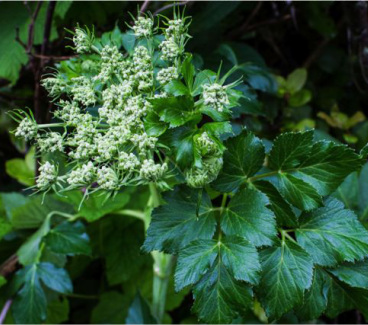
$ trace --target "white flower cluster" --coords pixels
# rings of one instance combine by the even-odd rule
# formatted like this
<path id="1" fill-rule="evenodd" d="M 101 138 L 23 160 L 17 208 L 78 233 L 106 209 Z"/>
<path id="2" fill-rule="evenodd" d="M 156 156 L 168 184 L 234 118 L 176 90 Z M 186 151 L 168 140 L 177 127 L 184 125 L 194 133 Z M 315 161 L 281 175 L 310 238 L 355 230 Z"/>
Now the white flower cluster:
<path id="1" fill-rule="evenodd" d="M 134 32 L 134 35 L 139 38 L 144 37 L 148 38 L 149 37 L 152 35 L 153 29 L 152 31 L 153 25 L 153 21 L 151 18 L 147 17 L 137 17 L 139 18 L 135 20 L 135 24 L 132 28 Z"/>
<path id="2" fill-rule="evenodd" d="M 38 127 L 35 121 L 31 120 L 29 117 L 25 117 L 20 123 L 15 132 L 15 136 L 20 137 L 22 137 L 26 140 L 30 140 L 34 139 L 37 135 L 38 129 Z"/>
<path id="3" fill-rule="evenodd" d="M 226 92 L 226 88 L 223 86 L 217 83 L 212 83 L 214 84 L 207 84 L 203 86 L 203 94 L 204 104 L 207 106 L 211 106 L 219 112 L 223 111 L 226 105 L 229 105 L 229 101 L 228 96 Z"/>
<path id="4" fill-rule="evenodd" d="M 91 49 L 93 38 L 91 41 L 91 38 L 88 32 L 88 31 L 85 30 L 81 28 L 77 27 L 76 29 L 75 27 L 75 33 L 73 39 L 73 40 L 75 47 L 76 52 L 81 54 L 86 53 L 88 53 Z"/>
<path id="5" fill-rule="evenodd" d="M 53 152 L 51 153 L 58 151 L 63 152 L 63 136 L 56 132 L 48 132 L 45 137 L 43 137 L 39 136 L 37 140 L 38 140 L 38 145 L 40 149 L 41 152 Z"/>
<path id="6" fill-rule="evenodd" d="M 176 67 L 169 67 L 160 70 L 157 75 L 157 79 L 160 84 L 164 85 L 175 79 L 177 79 L 179 76 L 178 72 Z"/>
<path id="7" fill-rule="evenodd" d="M 42 165 L 38 168 L 40 173 L 37 179 L 36 183 L 37 187 L 41 190 L 46 190 L 50 188 L 55 182 L 57 179 L 58 175 L 58 171 L 55 165 L 47 161 Z"/>
<path id="8" fill-rule="evenodd" d="M 77 53 L 87 53 L 93 48 L 99 57 L 93 56 L 83 61 L 78 75 L 68 78 L 60 73 L 53 78 L 44 79 L 43 84 L 53 97 L 62 97 L 56 105 L 60 107 L 53 115 L 59 121 L 54 125 L 65 130 L 63 134 L 54 131 L 44 132 L 37 136 L 38 125 L 30 118 L 22 120 L 15 134 L 24 137 L 28 140 L 35 138 L 42 153 L 63 152 L 70 167 L 64 175 L 58 175 L 58 168 L 50 161 L 40 167 L 40 175 L 37 180 L 37 187 L 41 190 L 47 190 L 55 184 L 62 189 L 68 190 L 83 187 L 94 191 L 101 189 L 114 192 L 123 186 L 144 184 L 156 182 L 165 186 L 164 180 L 168 172 L 168 165 L 163 161 L 158 149 L 163 146 L 158 143 L 158 138 L 146 133 L 146 115 L 152 113 L 151 98 L 166 98 L 167 94 L 154 88 L 159 84 L 163 85 L 180 78 L 178 62 L 174 60 L 183 53 L 186 37 L 180 33 L 186 33 L 186 27 L 181 19 L 169 21 L 164 40 L 157 46 L 153 37 L 154 31 L 153 20 L 148 17 L 139 17 L 132 28 L 136 37 L 147 39 L 138 42 L 132 52 L 122 54 L 116 45 L 108 44 L 99 49 L 93 47 L 93 37 L 88 30 L 76 29 L 73 39 Z M 215 152 L 210 138 L 203 135 L 200 141 L 208 150 L 203 152 L 204 157 L 211 150 Z M 161 57 L 173 63 L 165 67 L 156 67 L 156 58 Z M 193 171 L 198 180 L 199 171 Z M 44 128 L 49 129 L 53 125 L 47 124 Z M 203 158 L 203 165 L 208 164 Z"/>
<path id="9" fill-rule="evenodd" d="M 90 161 L 86 164 L 84 164 L 77 168 L 73 170 L 72 170 L 67 179 L 67 181 L 70 185 L 75 186 L 79 186 L 88 185 L 90 184 L 95 180 L 96 176 L 96 168 L 93 163 Z"/>

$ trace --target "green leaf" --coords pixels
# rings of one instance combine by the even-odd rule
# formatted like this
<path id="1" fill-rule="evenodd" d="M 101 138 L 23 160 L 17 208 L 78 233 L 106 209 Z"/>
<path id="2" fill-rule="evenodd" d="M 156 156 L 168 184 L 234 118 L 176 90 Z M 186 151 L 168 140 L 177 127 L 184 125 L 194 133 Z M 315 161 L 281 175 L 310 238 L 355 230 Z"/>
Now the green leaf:
<path id="1" fill-rule="evenodd" d="M 321 315 L 326 309 L 327 305 L 327 299 L 326 280 L 324 272 L 319 269 L 320 268 L 315 268 L 314 273 L 312 284 L 309 290 L 305 292 L 302 305 L 296 308 L 296 312 L 301 320 L 311 320 L 318 319 Z"/>
<path id="2" fill-rule="evenodd" d="M 288 241 L 266 249 L 260 252 L 261 265 L 263 270 L 262 277 L 259 288 L 259 298 L 265 309 L 267 315 L 273 319 L 277 319 L 290 310 L 296 305 L 301 303 L 303 299 L 303 292 L 311 286 L 313 273 L 313 262 L 310 256 L 298 245 L 292 242 Z"/>
<path id="3" fill-rule="evenodd" d="M 91 319 L 91 324 L 124 324 L 129 305 L 128 297 L 116 291 L 108 291 L 101 294 L 99 301 L 96 307 L 92 310 Z"/>
<path id="4" fill-rule="evenodd" d="M 166 92 L 171 95 L 175 96 L 179 96 L 186 95 L 186 96 L 190 95 L 189 89 L 180 81 L 178 80 L 173 80 L 164 86 L 165 93 Z"/>
<path id="5" fill-rule="evenodd" d="M 45 322 L 45 324 L 60 324 L 65 322 L 68 321 L 69 317 L 69 303 L 67 299 L 65 298 L 60 299 L 57 299 L 53 301 L 48 303 L 47 308 L 47 318 Z"/>
<path id="6" fill-rule="evenodd" d="M 296 207 L 301 210 L 306 210 L 306 211 L 314 209 L 322 205 L 322 198 L 314 188 L 310 185 L 304 181 L 290 174 L 286 173 L 278 173 L 278 180 L 279 178 L 278 188 L 282 195 L 288 202 Z"/>
<path id="7" fill-rule="evenodd" d="M 236 280 L 242 280 L 250 283 L 254 285 L 258 283 L 259 277 L 260 266 L 258 258 L 258 254 L 254 246 L 244 239 L 240 237 L 231 236 L 227 236 L 219 241 L 213 240 L 200 240 L 194 241 L 186 247 L 180 252 L 175 275 L 176 290 L 178 291 L 191 284 L 195 284 L 208 270 L 213 264 L 217 257 L 221 258 L 222 262 Z"/>
<path id="8" fill-rule="evenodd" d="M 288 102 L 290 107 L 294 107 L 295 108 L 300 107 L 307 104 L 312 98 L 312 94 L 309 90 L 305 89 L 303 89 L 299 91 L 290 96 L 289 100 Z"/>
<path id="9" fill-rule="evenodd" d="M 368 259 L 362 261 L 358 261 L 354 263 L 347 262 L 340 265 L 333 269 L 330 269 L 329 272 L 336 276 L 339 280 L 346 283 L 352 287 L 362 288 L 364 289 L 368 289 Z"/>
<path id="10" fill-rule="evenodd" d="M 157 137 L 161 135 L 167 130 L 168 126 L 165 122 L 162 122 L 157 114 L 153 112 L 149 112 L 145 118 L 144 123 L 146 133 L 150 136 L 153 136 Z"/>
<path id="11" fill-rule="evenodd" d="M 329 199 L 325 201 L 325 206 L 309 213 L 303 213 L 299 219 L 300 225 L 296 232 L 296 235 L 299 243 L 306 251 L 310 253 L 315 263 L 324 266 L 333 266 L 344 261 L 352 261 L 362 259 L 368 255 L 368 232 L 360 223 L 353 212 L 345 209 L 342 203 L 335 199 Z"/>
<path id="12" fill-rule="evenodd" d="M 190 91 L 193 87 L 194 78 L 195 74 L 195 68 L 191 61 L 192 61 L 192 55 L 188 55 L 183 62 L 181 66 L 181 73 L 183 76 L 186 84 Z"/>
<path id="13" fill-rule="evenodd" d="M 269 165 L 271 169 L 278 170 L 284 170 L 290 168 L 298 166 L 302 161 L 308 157 L 312 144 L 313 140 L 313 136 L 314 130 L 304 132 L 292 133 L 291 132 L 282 134 L 275 139 L 273 146 L 270 153 L 269 160 Z"/>
<path id="14" fill-rule="evenodd" d="M 267 208 L 268 200 L 266 196 L 257 190 L 246 188 L 235 194 L 221 218 L 221 227 L 225 234 L 229 236 L 234 235 L 243 237 L 251 242 L 253 245 L 258 246 L 271 245 L 276 237 L 276 223 L 272 211 Z"/>
<path id="15" fill-rule="evenodd" d="M 221 324 L 231 323 L 234 318 L 236 318 L 237 314 L 250 308 L 252 304 L 252 290 L 248 285 L 242 282 L 235 280 L 233 276 L 225 266 L 221 258 L 217 258 L 210 270 L 209 270 L 195 286 L 193 290 L 194 300 L 193 311 L 197 313 L 199 318 L 210 324 L 216 323 Z"/>
<path id="16" fill-rule="evenodd" d="M 38 269 L 36 263 L 27 268 L 24 277 L 24 285 L 17 295 L 12 305 L 12 313 L 16 323 L 21 324 L 38 324 L 42 321 L 46 319 L 47 305 L 46 297 L 41 285 L 39 276 L 37 271 Z"/>
<path id="17" fill-rule="evenodd" d="M 332 142 L 324 141 L 319 141 L 313 145 L 309 156 L 305 156 L 305 159 L 297 169 L 295 176 L 299 177 L 314 187 L 320 195 L 327 195 L 334 191 L 349 174 L 357 170 L 361 167 L 363 161 L 361 159 L 352 149 L 344 145 L 339 145 Z"/>
<path id="18" fill-rule="evenodd" d="M 89 238 L 84 227 L 83 223 L 78 221 L 74 223 L 68 222 L 70 221 L 65 221 L 49 232 L 45 238 L 45 242 L 47 246 L 51 250 L 56 253 L 70 255 L 80 254 L 91 255 L 91 249 L 89 243 Z"/>
<path id="19" fill-rule="evenodd" d="M 50 218 L 46 218 L 42 225 L 32 236 L 28 238 L 26 242 L 18 249 L 17 254 L 19 258 L 19 262 L 23 265 L 28 265 L 32 264 L 36 262 L 39 256 L 39 250 L 42 239 L 46 236 L 50 229 Z"/>
<path id="20" fill-rule="evenodd" d="M 236 190 L 248 177 L 252 176 L 262 167 L 265 157 L 265 149 L 262 141 L 249 132 L 243 132 L 242 134 L 234 138 L 232 138 L 226 141 L 225 145 L 227 149 L 224 154 L 224 165 L 222 170 L 216 181 L 211 185 L 217 190 L 224 192 L 230 192 Z"/>
<path id="21" fill-rule="evenodd" d="M 226 121 L 227 122 L 210 122 L 203 125 L 202 128 L 204 130 L 209 134 L 217 138 L 220 138 L 221 136 L 234 134 L 230 122 Z"/>
<path id="22" fill-rule="evenodd" d="M 299 91 L 303 88 L 306 82 L 307 78 L 307 70 L 304 68 L 298 68 L 300 69 L 296 69 L 291 73 L 289 74 L 286 80 L 286 89 L 290 94 L 294 94 Z"/>
<path id="23" fill-rule="evenodd" d="M 24 159 L 17 158 L 6 161 L 5 165 L 6 169 L 6 173 L 11 177 L 15 179 L 20 183 L 27 186 L 31 186 L 34 185 L 35 181 L 35 173 L 34 168 L 29 168 L 27 164 Z"/>
<path id="24" fill-rule="evenodd" d="M 293 227 L 297 227 L 297 218 L 294 212 L 289 204 L 285 200 L 278 191 L 274 185 L 270 182 L 261 180 L 253 183 L 255 187 L 267 196 L 270 202 L 272 211 L 273 211 L 276 217 L 277 224 L 281 226 Z"/>
<path id="25" fill-rule="evenodd" d="M 56 268 L 53 264 L 45 262 L 37 264 L 37 273 L 42 282 L 49 288 L 57 292 L 66 294 L 73 292 L 73 286 L 68 274 L 63 268 Z"/>
<path id="26" fill-rule="evenodd" d="M 129 189 L 119 193 L 113 198 L 106 202 L 106 197 L 102 195 L 96 194 L 91 195 L 86 199 L 78 212 L 76 216 L 84 217 L 88 222 L 93 222 L 108 214 L 118 210 L 125 206 L 129 202 L 130 196 Z M 66 198 L 59 198 L 63 201 L 72 204 L 77 208 L 78 208 L 83 197 L 83 193 L 79 191 L 72 192 L 66 193 Z"/>
<path id="27" fill-rule="evenodd" d="M 194 102 L 192 97 L 186 96 L 177 96 L 179 97 L 154 98 L 149 100 L 153 106 L 153 110 L 160 116 L 160 120 L 169 123 L 171 128 L 176 127 L 183 125 L 189 121 L 198 117 L 198 112 L 194 112 Z"/>
<path id="28" fill-rule="evenodd" d="M 138 291 L 128 311 L 128 315 L 125 321 L 127 325 L 128 324 L 157 324 L 157 320 L 155 319 L 151 313 L 150 308 L 148 304 L 145 300 L 140 294 Z"/>
<path id="29" fill-rule="evenodd" d="M 169 253 L 174 253 L 185 246 L 192 241 L 198 239 L 211 239 L 215 231 L 216 222 L 210 199 L 205 192 L 202 196 L 197 218 L 197 203 L 199 191 L 182 186 L 178 186 L 172 191 L 164 194 L 163 198 L 166 204 L 155 209 L 152 214 L 152 220 L 147 232 L 147 237 L 143 246 L 143 249 L 148 252 L 154 250 L 163 251 Z"/>
<path id="30" fill-rule="evenodd" d="M 2 276 L 0 276 L 0 288 L 6 284 L 7 282 L 7 280 Z"/>
<path id="31" fill-rule="evenodd" d="M 132 280 L 136 274 L 140 272 L 141 268 L 152 264 L 151 256 L 142 254 L 140 248 L 144 240 L 144 227 L 142 222 L 129 219 L 129 223 L 123 221 L 120 216 L 111 216 L 100 225 L 104 230 L 104 234 L 102 237 L 102 242 L 103 244 L 101 254 L 105 259 L 106 263 L 106 274 L 109 285 L 116 285 L 126 281 Z"/>

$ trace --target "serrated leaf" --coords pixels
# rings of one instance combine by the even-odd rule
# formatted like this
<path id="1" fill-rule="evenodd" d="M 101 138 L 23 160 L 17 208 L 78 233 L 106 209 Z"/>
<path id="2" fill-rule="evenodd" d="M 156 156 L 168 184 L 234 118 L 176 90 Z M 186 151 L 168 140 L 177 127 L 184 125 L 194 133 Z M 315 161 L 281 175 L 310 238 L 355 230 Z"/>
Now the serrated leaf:
<path id="1" fill-rule="evenodd" d="M 354 263 L 347 262 L 340 265 L 333 269 L 330 269 L 329 272 L 336 276 L 339 280 L 346 283 L 352 287 L 362 288 L 364 289 L 368 289 L 368 259 L 362 261 L 358 261 Z"/>
<path id="2" fill-rule="evenodd" d="M 235 190 L 249 177 L 253 175 L 262 167 L 265 157 L 265 149 L 262 141 L 249 132 L 245 132 L 234 138 L 229 139 L 225 144 L 227 148 L 224 154 L 224 166 L 217 180 L 211 185 L 216 189 L 223 192 L 230 192 Z"/>
<path id="3" fill-rule="evenodd" d="M 128 315 L 126 319 L 126 324 L 157 324 L 157 320 L 155 319 L 151 313 L 150 308 L 150 307 L 143 297 L 141 296 L 139 292 L 138 292 L 135 297 L 128 311 Z"/>
<path id="4" fill-rule="evenodd" d="M 282 195 L 289 203 L 293 205 L 299 209 L 308 211 L 317 208 L 322 205 L 322 198 L 314 188 L 310 185 L 304 181 L 290 174 L 286 173 L 279 173 L 278 176 L 279 183 L 278 184 L 278 188 Z"/>
<path id="5" fill-rule="evenodd" d="M 258 284 L 260 267 L 258 258 L 258 254 L 254 246 L 244 239 L 240 237 L 232 236 L 226 237 L 220 240 L 202 240 L 194 241 L 186 247 L 180 252 L 175 275 L 176 290 L 178 291 L 191 284 L 195 284 L 208 270 L 213 264 L 217 257 L 221 259 L 222 263 L 236 280 L 240 280 L 254 284 Z"/>
<path id="6" fill-rule="evenodd" d="M 194 78 L 195 74 L 195 68 L 191 61 L 192 61 L 192 55 L 188 55 L 183 62 L 181 66 L 181 73 L 183 76 L 186 84 L 189 90 L 191 90 L 193 87 Z"/>
<path id="7" fill-rule="evenodd" d="M 201 319 L 208 323 L 216 323 L 220 324 L 231 323 L 238 313 L 246 310 L 251 307 L 252 301 L 252 291 L 250 287 L 244 283 L 235 280 L 229 271 L 222 262 L 221 258 L 217 258 L 210 270 L 209 270 L 195 286 L 193 290 L 194 300 L 193 311 L 197 313 L 200 319 Z"/>
<path id="8" fill-rule="evenodd" d="M 169 123 L 171 128 L 176 127 L 183 125 L 187 122 L 198 117 L 198 112 L 194 112 L 194 102 L 192 97 L 186 96 L 178 96 L 176 97 L 158 98 L 154 98 L 149 100 L 153 107 L 153 109 L 160 117 L 161 121 Z"/>
<path id="9" fill-rule="evenodd" d="M 305 292 L 302 305 L 296 308 L 296 312 L 298 316 L 301 320 L 311 320 L 318 319 L 326 309 L 327 305 L 327 297 L 326 282 L 325 273 L 318 268 L 315 268 L 311 287 Z"/>
<path id="10" fill-rule="evenodd" d="M 355 153 L 352 149 L 344 145 L 339 145 L 332 142 L 324 141 L 319 141 L 313 145 L 309 156 L 305 156 L 305 159 L 297 169 L 297 171 L 294 175 L 302 179 L 314 187 L 320 195 L 327 195 L 334 191 L 350 173 L 356 171 L 361 167 L 362 163 L 360 156 Z"/>
<path id="11" fill-rule="evenodd" d="M 45 238 L 45 242 L 48 248 L 55 252 L 55 253 L 71 255 L 80 254 L 91 255 L 91 249 L 89 243 L 89 238 L 83 223 L 79 222 L 72 223 L 65 221 L 50 231 Z"/>
<path id="12" fill-rule="evenodd" d="M 161 135 L 167 130 L 168 126 L 165 122 L 162 122 L 157 114 L 153 112 L 149 112 L 145 118 L 144 121 L 145 130 L 147 134 L 148 135 L 157 137 Z"/>
<path id="13" fill-rule="evenodd" d="M 210 122 L 203 125 L 202 128 L 204 130 L 208 133 L 215 137 L 220 138 L 225 135 L 232 135 L 233 133 L 232 127 L 229 121 L 225 121 L 227 122 Z"/>
<path id="14" fill-rule="evenodd" d="M 199 95 L 202 91 L 203 84 L 204 85 L 209 83 L 213 83 L 216 78 L 216 74 L 214 71 L 208 70 L 204 70 L 200 72 L 196 75 L 196 76 L 193 87 L 192 96 L 195 96 Z"/>
<path id="15" fill-rule="evenodd" d="M 270 153 L 269 160 L 269 164 L 270 168 L 277 170 L 283 170 L 295 167 L 299 165 L 309 154 L 312 145 L 313 139 L 313 130 L 303 132 L 293 133 L 290 132 L 282 134 L 275 139 L 273 146 Z"/>
<path id="16" fill-rule="evenodd" d="M 197 208 L 198 190 L 190 189 L 188 187 L 180 186 L 169 192 L 164 194 L 163 198 L 166 204 L 155 209 L 152 214 L 152 220 L 147 232 L 147 237 L 143 246 L 143 249 L 148 252 L 154 250 L 163 251 L 169 253 L 174 253 L 185 246 L 192 241 L 198 239 L 211 239 L 215 231 L 216 222 L 210 199 L 206 193 L 203 194 L 197 218 Z"/>
<path id="17" fill-rule="evenodd" d="M 309 288 L 312 284 L 313 268 L 313 262 L 308 253 L 303 250 L 300 246 L 292 242 L 288 241 L 266 249 L 260 252 L 260 256 L 262 269 L 262 277 L 259 288 L 259 298 L 265 309 L 267 315 L 273 319 L 277 319 L 296 305 L 302 302 L 304 290 Z"/>
<path id="18" fill-rule="evenodd" d="M 324 266 L 333 266 L 344 261 L 352 261 L 362 259 L 368 255 L 368 231 L 362 226 L 353 212 L 345 209 L 342 203 L 335 199 L 328 199 L 325 203 L 324 207 L 317 209 L 309 213 L 303 213 L 299 219 L 301 225 L 296 231 L 296 235 L 299 243 L 306 251 L 310 253 L 315 263 Z"/>
<path id="19" fill-rule="evenodd" d="M 273 184 L 267 181 L 261 181 L 253 182 L 253 185 L 267 196 L 271 204 L 271 209 L 275 214 L 278 225 L 292 227 L 297 227 L 297 218 L 294 212 L 291 207 L 281 195 Z"/>
<path id="20" fill-rule="evenodd" d="M 225 211 L 221 217 L 221 227 L 225 234 L 229 236 L 233 235 L 243 237 L 251 242 L 253 245 L 258 246 L 271 245 L 276 237 L 276 223 L 272 211 L 267 208 L 268 200 L 266 196 L 260 192 L 256 190 L 246 188 L 235 194 Z"/>

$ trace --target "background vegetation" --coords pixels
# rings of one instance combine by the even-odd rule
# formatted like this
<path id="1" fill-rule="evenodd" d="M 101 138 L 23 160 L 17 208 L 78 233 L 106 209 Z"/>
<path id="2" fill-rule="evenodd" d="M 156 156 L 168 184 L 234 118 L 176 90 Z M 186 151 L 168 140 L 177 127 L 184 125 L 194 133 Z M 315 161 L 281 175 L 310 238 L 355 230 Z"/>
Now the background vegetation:
<path id="1" fill-rule="evenodd" d="M 244 77 L 254 91 L 247 90 L 251 99 L 240 106 L 237 124 L 246 126 L 258 135 L 271 140 L 282 131 L 316 128 L 316 136 L 345 143 L 359 151 L 368 140 L 368 122 L 365 115 L 368 83 L 368 14 L 366 2 L 186 2 L 186 12 L 194 18 L 189 32 L 193 37 L 187 48 L 196 55 L 195 60 L 207 68 L 216 67 L 222 59 L 224 67 L 234 64 L 249 62 Z M 6 113 L 9 109 L 31 107 L 38 122 L 48 123 L 53 106 L 40 84 L 41 76 L 52 71 L 51 67 L 57 63 L 69 67 L 65 60 L 71 59 L 74 54 L 67 46 L 71 45 L 65 28 L 72 29 L 76 24 L 94 26 L 98 36 L 112 37 L 111 30 L 125 30 L 124 21 L 130 21 L 129 11 L 135 13 L 139 4 L 142 10 L 171 15 L 172 2 L 82 2 L 4 2 L 0 3 L 0 156 L 0 275 L 0 304 L 7 311 L 10 284 L 20 266 L 18 258 L 31 253 L 32 247 L 26 252 L 19 253 L 18 249 L 35 231 L 49 212 L 55 210 L 67 213 L 76 213 L 79 201 L 78 192 L 75 201 L 64 202 L 51 194 L 42 206 L 40 197 L 22 190 L 33 184 L 37 164 L 33 149 L 8 133 L 15 126 Z M 152 291 L 152 257 L 139 253 L 144 236 L 144 224 L 136 219 L 121 216 L 116 212 L 132 209 L 148 200 L 148 192 L 144 188 L 119 194 L 115 202 L 106 206 L 98 198 L 89 200 L 78 214 L 87 220 L 74 228 L 74 246 L 64 253 L 58 248 L 49 251 L 44 260 L 67 270 L 74 286 L 74 294 L 66 292 L 63 299 L 52 299 L 52 292 L 45 289 L 47 298 L 52 301 L 45 311 L 48 323 L 93 323 L 152 322 L 144 312 L 146 308 L 145 299 L 150 300 Z M 350 175 L 335 194 L 349 208 L 355 210 L 362 222 L 368 226 L 367 206 L 368 166 L 361 173 Z M 175 294 L 170 280 L 164 322 L 195 323 L 197 319 L 190 314 L 191 294 Z M 363 323 L 364 319 L 360 312 L 341 310 L 329 318 L 325 316 L 318 321 L 328 323 Z M 25 319 L 14 319 L 17 309 L 6 314 L 5 323 L 22 322 Z M 243 319 L 238 322 L 264 322 L 261 313 Z M 67 287 L 69 283 L 62 274 L 55 275 L 55 281 Z M 282 322 L 294 323 L 299 321 L 291 312 Z"/>

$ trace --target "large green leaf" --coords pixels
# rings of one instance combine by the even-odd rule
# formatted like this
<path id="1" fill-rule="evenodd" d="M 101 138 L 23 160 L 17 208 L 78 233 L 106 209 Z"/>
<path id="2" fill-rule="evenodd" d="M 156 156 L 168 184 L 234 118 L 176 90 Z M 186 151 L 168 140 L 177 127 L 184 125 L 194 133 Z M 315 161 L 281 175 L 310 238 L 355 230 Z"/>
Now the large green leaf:
<path id="1" fill-rule="evenodd" d="M 301 320 L 311 320 L 318 319 L 321 315 L 326 309 L 327 305 L 327 297 L 326 282 L 325 273 L 318 268 L 315 268 L 311 287 L 305 292 L 302 305 L 296 308 L 296 312 Z"/>
<path id="2" fill-rule="evenodd" d="M 291 207 L 281 195 L 278 191 L 273 184 L 267 181 L 261 181 L 253 182 L 253 185 L 267 196 L 270 202 L 272 211 L 275 213 L 277 224 L 282 226 L 295 227 L 297 226 L 297 218 L 294 212 Z"/>
<path id="3" fill-rule="evenodd" d="M 89 243 L 89 238 L 84 227 L 83 223 L 79 222 L 72 223 L 65 221 L 50 231 L 46 237 L 45 240 L 47 247 L 56 253 L 63 254 L 71 255 L 80 254 L 91 255 L 91 249 Z"/>
<path id="4" fill-rule="evenodd" d="M 301 210 L 311 210 L 316 208 L 322 205 L 322 198 L 314 188 L 310 185 L 304 181 L 290 174 L 286 173 L 278 173 L 278 180 L 279 178 L 278 186 L 279 190 L 283 196 L 288 202 Z"/>
<path id="5" fill-rule="evenodd" d="M 290 133 L 286 133 L 282 134 L 275 139 L 272 149 L 270 153 L 269 162 L 270 167 L 276 170 L 284 170 L 298 166 L 309 154 L 312 145 L 313 137 L 313 131 L 305 131 L 307 132 Z"/>
<path id="6" fill-rule="evenodd" d="M 175 275 L 176 289 L 179 290 L 191 284 L 195 284 L 208 270 L 213 264 L 218 256 L 230 273 L 236 280 L 242 280 L 254 284 L 258 283 L 259 277 L 260 265 L 258 259 L 258 254 L 254 246 L 241 237 L 230 236 L 219 240 L 200 240 L 194 241 L 180 252 L 176 271 Z"/>
<path id="7" fill-rule="evenodd" d="M 43 283 L 49 288 L 57 292 L 67 294 L 73 292 L 73 286 L 68 274 L 63 268 L 56 268 L 53 264 L 45 262 L 37 264 L 37 273 Z"/>
<path id="8" fill-rule="evenodd" d="M 210 199 L 206 193 L 203 194 L 197 216 L 197 204 L 200 193 L 199 191 L 182 186 L 183 187 L 176 187 L 173 191 L 166 193 L 163 197 L 166 204 L 155 209 L 152 214 L 152 220 L 147 232 L 147 237 L 143 246 L 144 251 L 160 250 L 169 253 L 174 253 L 185 246 L 193 240 L 200 239 L 211 239 L 215 231 L 216 222 Z"/>
<path id="9" fill-rule="evenodd" d="M 225 144 L 227 148 L 224 154 L 224 166 L 216 181 L 213 183 L 213 187 L 218 190 L 224 192 L 230 192 L 236 190 L 248 177 L 252 176 L 262 167 L 265 157 L 265 149 L 262 141 L 249 132 L 245 132 L 234 138 L 229 139 Z"/>
<path id="10" fill-rule="evenodd" d="M 256 246 L 271 245 L 276 237 L 276 223 L 272 211 L 267 208 L 268 200 L 266 196 L 257 190 L 245 188 L 236 194 L 231 200 L 221 218 L 221 227 L 226 235 L 242 236 Z"/>
<path id="11" fill-rule="evenodd" d="M 192 309 L 198 314 L 199 318 L 203 320 L 207 323 L 216 323 L 223 324 L 232 322 L 240 312 L 244 311 L 250 308 L 252 303 L 252 291 L 249 286 L 242 282 L 235 280 L 233 276 L 224 263 L 220 256 L 218 257 L 209 270 L 194 287 L 193 292 L 195 301 Z"/>
<path id="12" fill-rule="evenodd" d="M 169 123 L 170 127 L 177 127 L 183 125 L 190 120 L 198 117 L 198 113 L 194 112 L 194 102 L 192 97 L 186 96 L 177 96 L 179 97 L 156 98 L 150 99 L 154 111 L 160 116 L 160 120 Z"/>
<path id="13" fill-rule="evenodd" d="M 344 261 L 349 261 L 360 260 L 368 255 L 368 232 L 360 223 L 353 212 L 345 209 L 342 203 L 335 199 L 328 199 L 325 203 L 325 207 L 320 208 L 309 213 L 302 214 L 300 218 L 300 226 L 296 232 L 297 239 L 300 244 L 306 251 L 310 253 L 315 263 L 324 266 L 333 266 Z"/>
<path id="14" fill-rule="evenodd" d="M 296 305 L 302 303 L 304 290 L 309 288 L 312 284 L 313 268 L 313 262 L 308 253 L 303 250 L 300 246 L 292 242 L 287 241 L 266 249 L 260 252 L 260 256 L 262 269 L 262 276 L 259 288 L 259 298 L 265 309 L 267 315 L 273 319 L 277 319 Z"/>
<path id="15" fill-rule="evenodd" d="M 346 283 L 352 287 L 368 289 L 368 259 L 362 261 L 358 261 L 354 263 L 348 262 L 342 264 L 333 269 L 330 269 L 329 272 L 336 276 L 339 280 Z"/>

